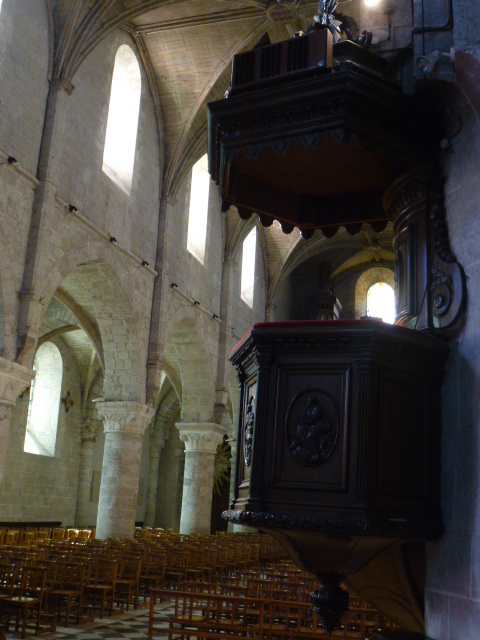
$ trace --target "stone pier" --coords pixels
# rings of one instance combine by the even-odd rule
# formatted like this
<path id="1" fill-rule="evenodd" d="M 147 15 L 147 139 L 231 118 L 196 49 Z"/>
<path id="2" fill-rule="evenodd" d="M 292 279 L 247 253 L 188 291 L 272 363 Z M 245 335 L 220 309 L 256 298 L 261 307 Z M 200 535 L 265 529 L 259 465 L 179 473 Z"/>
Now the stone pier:
<path id="1" fill-rule="evenodd" d="M 154 409 L 140 403 L 128 401 L 119 401 L 115 402 L 102 402 L 97 405 L 98 413 L 104 420 L 105 443 L 97 522 L 97 538 L 104 539 L 111 537 L 125 538 L 133 537 L 134 533 L 142 443 L 145 430 L 153 416 Z"/>
<path id="2" fill-rule="evenodd" d="M 75 523 L 77 527 L 86 527 L 90 524 L 89 519 L 89 509 L 91 485 L 93 466 L 94 445 L 96 441 L 97 436 L 101 429 L 101 421 L 88 419 L 83 421 L 81 428 L 81 443 L 79 473 Z"/>
<path id="3" fill-rule="evenodd" d="M 225 428 L 215 423 L 177 423 L 176 426 L 180 434 L 180 438 L 185 444 L 185 464 L 180 533 L 187 534 L 193 533 L 210 534 L 210 529 L 213 483 L 214 479 L 214 464 L 217 447 L 221 443 L 226 432 Z"/>

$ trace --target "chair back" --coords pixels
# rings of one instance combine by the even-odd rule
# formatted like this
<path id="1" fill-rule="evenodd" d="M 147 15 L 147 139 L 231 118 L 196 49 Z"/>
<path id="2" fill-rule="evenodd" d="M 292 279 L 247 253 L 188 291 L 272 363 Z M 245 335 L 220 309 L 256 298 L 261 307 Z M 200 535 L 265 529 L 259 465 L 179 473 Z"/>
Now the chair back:
<path id="1" fill-rule="evenodd" d="M 26 565 L 21 568 L 21 579 L 19 596 L 24 597 L 32 597 L 42 602 L 48 572 L 45 567 L 37 567 L 29 565 Z"/>
<path id="2" fill-rule="evenodd" d="M 13 545 L 17 543 L 19 536 L 20 532 L 21 531 L 12 529 L 8 531 L 7 531 L 5 535 L 5 539 L 4 544 L 7 545 Z"/>
<path id="3" fill-rule="evenodd" d="M 65 529 L 58 527 L 53 529 L 52 534 L 52 539 L 55 540 L 61 540 L 65 538 Z"/>
<path id="4" fill-rule="evenodd" d="M 17 585 L 17 580 L 19 568 L 18 566 L 5 562 L 0 562 L 0 596 L 3 597 L 5 596 L 10 597 L 13 595 L 14 589 Z"/>

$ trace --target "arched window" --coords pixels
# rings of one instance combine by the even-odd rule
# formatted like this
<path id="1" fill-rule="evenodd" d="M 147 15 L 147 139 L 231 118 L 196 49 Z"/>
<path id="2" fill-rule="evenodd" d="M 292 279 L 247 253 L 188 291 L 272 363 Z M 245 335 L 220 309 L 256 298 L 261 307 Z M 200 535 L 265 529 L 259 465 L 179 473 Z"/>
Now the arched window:
<path id="1" fill-rule="evenodd" d="M 243 242 L 241 278 L 241 297 L 248 306 L 253 307 L 254 293 L 255 268 L 256 246 L 256 228 L 253 228 L 252 230 Z"/>
<path id="2" fill-rule="evenodd" d="M 139 64 L 133 50 L 127 45 L 121 45 L 116 53 L 112 82 L 103 160 L 103 172 L 129 196 L 131 190 L 134 164 L 141 92 L 141 76 Z"/>
<path id="3" fill-rule="evenodd" d="M 390 322 L 394 322 L 395 312 L 394 287 L 394 273 L 393 269 L 383 266 L 374 266 L 366 269 L 358 278 L 355 287 L 355 318 L 361 318 L 367 316 L 380 317 L 384 318 L 389 317 L 391 318 Z M 367 302 L 367 295 L 372 286 L 378 283 L 384 283 L 389 288 L 378 288 L 379 291 L 383 290 L 389 299 L 390 310 L 388 313 L 370 308 Z M 373 296 L 376 290 L 373 290 Z"/>
<path id="4" fill-rule="evenodd" d="M 205 256 L 206 234 L 207 229 L 210 177 L 208 171 L 208 157 L 206 153 L 192 168 L 192 172 L 190 196 L 188 228 L 187 243 L 187 249 L 193 255 L 204 265 Z"/>
<path id="5" fill-rule="evenodd" d="M 25 452 L 54 457 L 59 412 L 63 370 L 63 364 L 60 352 L 56 345 L 49 341 L 40 346 L 36 354 L 34 362 L 35 377 L 30 390 L 30 398 L 24 448 Z"/>
<path id="6" fill-rule="evenodd" d="M 367 294 L 367 316 L 381 319 L 385 322 L 393 324 L 395 320 L 395 301 L 393 288 L 385 282 L 378 282 L 369 287 Z"/>

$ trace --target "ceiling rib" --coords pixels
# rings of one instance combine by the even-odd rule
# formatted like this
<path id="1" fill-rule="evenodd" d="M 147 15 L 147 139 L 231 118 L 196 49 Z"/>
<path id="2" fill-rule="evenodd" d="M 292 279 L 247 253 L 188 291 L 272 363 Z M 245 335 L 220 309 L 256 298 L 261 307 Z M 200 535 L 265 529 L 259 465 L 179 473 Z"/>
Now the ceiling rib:
<path id="1" fill-rule="evenodd" d="M 188 17 L 142 25 L 132 29 L 132 35 L 136 37 L 149 35 L 171 30 L 202 26 L 255 18 L 265 18 L 265 12 L 255 8 L 246 8 L 237 10 L 217 12 Z"/>

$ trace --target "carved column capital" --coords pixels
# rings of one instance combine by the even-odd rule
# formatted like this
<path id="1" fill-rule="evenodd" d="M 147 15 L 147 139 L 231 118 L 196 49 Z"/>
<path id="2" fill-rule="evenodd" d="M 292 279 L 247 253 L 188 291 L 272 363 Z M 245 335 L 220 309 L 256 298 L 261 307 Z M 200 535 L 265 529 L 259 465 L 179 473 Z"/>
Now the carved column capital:
<path id="1" fill-rule="evenodd" d="M 18 396 L 29 386 L 36 373 L 30 368 L 10 361 L 0 356 L 0 405 L 11 406 L 15 406 Z"/>
<path id="2" fill-rule="evenodd" d="M 176 423 L 176 427 L 180 434 L 180 438 L 185 444 L 185 450 L 207 453 L 215 453 L 218 446 L 223 441 L 223 436 L 227 433 L 227 429 L 216 423 Z"/>
<path id="3" fill-rule="evenodd" d="M 81 442 L 95 442 L 97 437 L 101 430 L 102 422 L 98 420 L 90 419 L 85 419 L 81 425 Z"/>
<path id="4" fill-rule="evenodd" d="M 97 403 L 97 411 L 103 420 L 104 428 L 104 433 L 115 432 L 117 433 L 122 432 L 135 433 L 143 435 L 155 412 L 153 408 L 138 402 L 132 401 L 106 401 Z"/>

